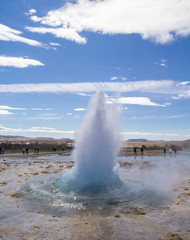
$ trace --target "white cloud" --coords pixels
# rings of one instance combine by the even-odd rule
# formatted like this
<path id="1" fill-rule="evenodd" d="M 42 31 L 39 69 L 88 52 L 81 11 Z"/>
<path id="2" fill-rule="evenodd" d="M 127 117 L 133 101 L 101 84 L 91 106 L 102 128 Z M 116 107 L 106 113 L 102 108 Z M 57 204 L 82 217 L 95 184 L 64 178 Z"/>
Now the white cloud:
<path id="1" fill-rule="evenodd" d="M 86 111 L 88 109 L 82 108 L 78 108 L 74 109 L 74 111 Z"/>
<path id="2" fill-rule="evenodd" d="M 44 64 L 39 61 L 32 59 L 28 59 L 20 57 L 12 57 L 0 56 L 0 66 L 7 67 L 8 67 L 25 68 L 31 66 L 44 66 Z"/>
<path id="3" fill-rule="evenodd" d="M 14 113 L 7 111 L 9 110 L 0 110 L 0 115 L 12 115 Z"/>
<path id="4" fill-rule="evenodd" d="M 32 15 L 36 13 L 36 10 L 35 9 L 31 9 L 27 12 L 25 12 L 25 15 Z"/>
<path id="5" fill-rule="evenodd" d="M 190 81 L 183 81 L 185 82 L 180 82 L 176 84 L 176 87 L 182 90 L 182 91 L 179 92 L 177 96 L 174 96 L 171 98 L 176 99 L 186 99 L 190 98 Z"/>
<path id="6" fill-rule="evenodd" d="M 168 67 L 167 64 L 167 60 L 165 59 L 161 59 L 160 67 L 161 66 L 167 68 Z"/>
<path id="7" fill-rule="evenodd" d="M 23 33 L 22 32 L 11 28 L 5 25 L 1 24 L 0 25 L 0 40 L 4 41 L 8 41 L 19 42 L 25 43 L 32 46 L 41 47 L 45 47 L 45 45 L 35 40 L 30 39 L 22 37 L 23 36 L 19 36 Z"/>
<path id="8" fill-rule="evenodd" d="M 40 111 L 44 109 L 40 108 L 32 108 L 32 110 L 36 111 Z"/>
<path id="9" fill-rule="evenodd" d="M 28 30 L 38 31 L 41 33 L 49 32 L 59 37 L 64 37 L 68 34 L 58 34 L 55 32 L 62 28 L 64 32 L 69 31 L 75 31 L 76 36 L 75 42 L 80 36 L 76 33 L 80 33 L 84 31 L 90 31 L 105 34 L 140 34 L 143 39 L 148 39 L 161 44 L 172 42 L 178 37 L 190 35 L 190 0 L 134 0 L 93 0 L 95 1 L 87 0 L 79 0 L 74 2 L 68 2 L 62 7 L 56 10 L 49 11 L 47 16 L 42 17 L 32 16 L 31 19 L 35 22 L 40 22 L 41 24 L 54 27 L 50 29 L 39 30 L 30 28 Z M 85 43 L 85 39 L 81 37 L 84 42 Z"/>
<path id="10" fill-rule="evenodd" d="M 170 137 L 178 136 L 178 134 L 176 134 L 166 133 L 165 136 L 172 136 Z"/>
<path id="11" fill-rule="evenodd" d="M 142 119 L 174 119 L 183 118 L 186 116 L 182 114 L 178 114 L 180 115 L 176 115 L 162 116 L 157 116 L 153 115 L 149 116 L 145 116 L 139 117 L 140 116 L 136 117 L 132 117 L 132 119 L 139 119 L 137 120 Z"/>
<path id="12" fill-rule="evenodd" d="M 39 115 L 28 118 L 30 120 L 56 120 L 61 119 L 61 117 L 54 113 L 41 113 L 43 114 L 39 114 Z"/>
<path id="13" fill-rule="evenodd" d="M 52 42 L 50 42 L 50 45 L 55 46 L 61 46 L 61 44 Z"/>
<path id="14" fill-rule="evenodd" d="M 183 85 L 184 86 L 190 84 L 190 81 L 183 81 L 185 82 L 181 82 L 176 85 Z"/>
<path id="15" fill-rule="evenodd" d="M 118 76 L 114 76 L 110 78 L 110 80 L 115 81 L 115 80 L 119 80 L 119 79 L 123 81 L 126 81 L 128 79 L 126 77 Z"/>
<path id="16" fill-rule="evenodd" d="M 162 133 L 156 133 L 144 132 L 140 132 L 136 131 L 134 132 L 121 132 L 122 135 L 133 135 L 148 136 L 161 136 L 164 134 Z"/>
<path id="17" fill-rule="evenodd" d="M 0 110 L 26 110 L 26 108 L 16 108 L 8 106 L 2 105 L 0 105 Z"/>
<path id="18" fill-rule="evenodd" d="M 167 59 L 160 59 L 162 60 L 158 62 L 156 61 L 153 63 L 159 65 L 166 68 L 168 67 L 167 63 Z"/>
<path id="19" fill-rule="evenodd" d="M 86 93 L 99 91 L 112 92 L 141 92 L 158 93 L 177 94 L 183 92 L 189 88 L 182 88 L 176 87 L 175 81 L 169 80 L 162 80 L 158 81 L 152 80 L 148 80 L 146 81 L 121 82 L 91 82 L 69 83 L 42 83 L 36 84 L 38 83 L 32 84 L 0 84 L 0 92 L 15 93 L 27 93 L 31 92 L 42 93 L 51 93 L 72 92 L 77 93 L 82 91 Z"/>
<path id="20" fill-rule="evenodd" d="M 33 108 L 32 109 L 32 110 L 37 111 L 50 111 L 54 109 L 51 108 L 44 108 L 46 109 L 40 108 L 35 108 L 37 107 Z"/>
<path id="21" fill-rule="evenodd" d="M 60 38 L 64 38 L 68 40 L 74 41 L 80 44 L 84 44 L 86 43 L 86 39 L 85 38 L 80 36 L 74 29 L 55 28 L 51 28 L 37 27 L 26 27 L 26 30 L 33 32 L 36 32 L 42 34 L 50 33 L 54 35 L 55 37 Z"/>
<path id="22" fill-rule="evenodd" d="M 34 117 L 30 117 L 29 120 L 56 120 L 61 119 L 61 117 L 55 116 L 36 116 Z"/>
<path id="23" fill-rule="evenodd" d="M 188 90 L 183 92 L 185 93 L 182 93 L 177 96 L 171 97 L 174 99 L 186 99 L 190 98 L 190 90 L 186 89 Z"/>
<path id="24" fill-rule="evenodd" d="M 34 130 L 55 130 L 55 128 L 45 127 L 32 127 L 29 129 Z"/>
<path id="25" fill-rule="evenodd" d="M 69 116 L 72 116 L 72 113 L 68 113 L 65 115 Z"/>
<path id="26" fill-rule="evenodd" d="M 120 97 L 122 98 L 114 99 L 108 99 L 107 102 L 109 104 L 115 103 L 122 104 L 132 104 L 146 106 L 156 106 L 165 107 L 169 105 L 167 104 L 159 104 L 151 101 L 149 98 L 145 97 Z"/>
<path id="27" fill-rule="evenodd" d="M 78 93 L 77 95 L 82 96 L 91 96 L 91 94 L 82 93 Z"/>
<path id="28" fill-rule="evenodd" d="M 147 80 L 143 81 L 119 82 L 90 82 L 68 83 L 39 83 L 31 84 L 33 83 L 19 84 L 0 84 L 0 92 L 9 93 L 67 93 L 73 93 L 80 94 L 82 90 L 83 94 L 90 93 L 99 91 L 119 93 L 135 92 L 154 93 L 159 94 L 178 95 L 176 96 L 172 96 L 173 99 L 190 98 L 190 86 L 188 85 L 182 86 L 184 85 L 179 85 L 176 81 L 168 80 Z M 167 106 L 171 104 L 167 102 L 167 103 L 161 104 Z M 51 109 L 45 109 L 48 110 L 53 110 Z"/>
<path id="29" fill-rule="evenodd" d="M 160 63 L 160 66 L 167 68 L 167 65 L 164 63 Z"/>
<path id="30" fill-rule="evenodd" d="M 113 81 L 118 79 L 120 77 L 114 76 L 109 79 Z"/>
<path id="31" fill-rule="evenodd" d="M 40 116 L 50 116 L 48 117 L 53 116 L 57 116 L 57 114 L 55 113 L 42 113 L 44 114 L 40 114 Z"/>
<path id="32" fill-rule="evenodd" d="M 15 128 L 11 128 L 2 126 L 0 126 L 0 132 L 3 133 L 12 133 L 10 134 L 19 133 L 33 133 L 31 132 L 40 133 L 55 133 L 68 134 L 72 134 L 75 132 L 73 131 L 67 131 L 61 130 L 57 130 L 53 128 L 39 127 L 32 127 L 28 129 Z"/>

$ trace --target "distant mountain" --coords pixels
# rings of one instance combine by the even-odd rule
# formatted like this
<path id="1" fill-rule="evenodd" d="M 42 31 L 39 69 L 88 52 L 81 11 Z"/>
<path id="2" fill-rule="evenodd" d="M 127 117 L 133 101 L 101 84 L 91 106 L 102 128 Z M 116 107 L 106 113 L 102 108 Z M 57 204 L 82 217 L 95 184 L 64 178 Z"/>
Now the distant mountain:
<path id="1" fill-rule="evenodd" d="M 126 141 L 135 142 L 147 142 L 149 140 L 145 139 L 129 139 Z"/>
<path id="2" fill-rule="evenodd" d="M 48 137 L 38 137 L 34 139 L 43 140 L 54 140 L 54 138 Z"/>
<path id="3" fill-rule="evenodd" d="M 69 138 L 60 138 L 62 139 L 60 140 L 71 141 L 71 139 Z"/>
<path id="4" fill-rule="evenodd" d="M 0 138 L 16 139 L 22 138 L 27 139 L 29 138 L 35 140 L 35 139 L 38 140 L 59 140 L 72 141 L 72 139 L 68 138 L 54 139 L 56 138 L 48 137 L 31 137 L 19 136 L 5 135 L 0 135 Z"/>
<path id="5" fill-rule="evenodd" d="M 4 135 L 0 135 L 0 138 L 27 138 L 23 136 L 18 136 Z"/>

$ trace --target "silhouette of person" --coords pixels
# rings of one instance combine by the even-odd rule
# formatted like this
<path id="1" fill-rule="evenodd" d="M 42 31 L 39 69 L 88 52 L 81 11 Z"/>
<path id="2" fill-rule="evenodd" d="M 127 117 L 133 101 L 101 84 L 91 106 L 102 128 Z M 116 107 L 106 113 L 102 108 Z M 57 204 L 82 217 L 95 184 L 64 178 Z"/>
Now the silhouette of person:
<path id="1" fill-rule="evenodd" d="M 170 147 L 169 151 L 170 157 L 172 154 L 172 149 Z"/>
<path id="2" fill-rule="evenodd" d="M 2 147 L 1 150 L 1 154 L 4 154 L 4 147 Z"/>
<path id="3" fill-rule="evenodd" d="M 25 149 L 27 155 L 29 151 L 29 148 L 27 147 Z"/>
<path id="4" fill-rule="evenodd" d="M 137 149 L 138 148 L 134 147 L 134 155 L 137 155 Z"/>
<path id="5" fill-rule="evenodd" d="M 22 149 L 23 154 L 25 154 L 25 148 Z"/>
<path id="6" fill-rule="evenodd" d="M 164 148 L 164 152 L 163 150 L 164 155 L 166 155 L 166 148 Z"/>
<path id="7" fill-rule="evenodd" d="M 144 152 L 144 148 L 142 147 L 141 147 L 141 154 L 142 156 Z"/>
<path id="8" fill-rule="evenodd" d="M 174 155 L 176 156 L 177 151 L 175 147 L 174 150 Z"/>

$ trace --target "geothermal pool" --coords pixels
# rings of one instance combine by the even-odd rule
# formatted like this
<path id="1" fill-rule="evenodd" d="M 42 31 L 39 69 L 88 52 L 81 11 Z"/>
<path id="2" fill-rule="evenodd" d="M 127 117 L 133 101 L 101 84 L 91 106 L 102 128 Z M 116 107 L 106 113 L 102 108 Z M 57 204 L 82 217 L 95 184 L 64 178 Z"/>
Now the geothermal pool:
<path id="1" fill-rule="evenodd" d="M 121 159 L 115 160 L 120 146 L 120 140 L 118 128 L 118 124 L 119 109 L 117 105 L 113 106 L 109 109 L 107 109 L 105 96 L 103 92 L 97 92 L 91 99 L 89 106 L 89 110 L 81 126 L 77 132 L 75 148 L 72 155 L 74 166 L 69 170 L 65 170 L 63 173 L 37 177 L 22 184 L 15 195 L 21 196 L 32 205 L 35 201 L 35 207 L 45 208 L 47 212 L 56 210 L 63 213 L 73 209 L 79 210 L 81 209 L 89 211 L 104 208 L 108 208 L 113 205 L 124 208 L 140 206 L 143 207 L 156 207 L 161 206 L 172 198 L 171 190 L 177 181 L 180 168 L 179 164 L 176 168 L 171 167 L 170 160 L 165 158 L 163 162 L 160 157 L 157 162 L 154 158 L 154 164 L 147 159 L 136 160 L 132 163 L 126 159 Z M 176 165 L 175 160 L 171 162 Z M 131 167 L 136 163 L 136 167 Z M 139 161 L 139 169 L 137 163 Z M 134 171 L 130 172 L 131 168 Z"/>
<path id="2" fill-rule="evenodd" d="M 25 159 L 18 157 L 17 158 L 5 157 L 0 159 L 1 169 L 0 181 L 1 185 L 0 210 L 0 238 L 5 239 L 107 239 L 176 239 L 178 238 L 171 238 L 171 233 L 181 237 L 181 239 L 190 239 L 189 223 L 190 215 L 190 155 L 178 155 L 175 157 L 164 156 L 125 157 L 116 157 L 114 164 L 114 168 L 123 184 L 105 189 L 96 191 L 87 191 L 77 192 L 72 189 L 65 191 L 57 185 L 57 181 L 62 181 L 65 172 L 71 172 L 74 166 L 73 156 L 51 155 L 32 156 Z"/>
<path id="3" fill-rule="evenodd" d="M 54 173 L 33 178 L 20 185 L 16 192 L 16 196 L 25 200 L 25 203 L 29 202 L 30 208 L 36 208 L 43 209 L 43 211 L 53 213 L 55 212 L 60 215 L 69 214 L 73 214 L 73 211 L 98 211 L 104 209 L 121 208 L 125 209 L 138 207 L 150 209 L 157 209 L 173 201 L 176 195 L 173 190 L 186 175 L 187 178 L 190 168 L 190 162 L 188 156 L 180 156 L 173 158 L 169 157 L 156 156 L 152 157 L 122 157 L 118 157 L 114 164 L 114 170 L 117 175 L 117 180 L 114 184 L 104 185 L 103 183 L 99 184 L 93 184 L 91 183 L 80 188 L 80 183 L 76 183 L 73 177 L 73 168 L 60 173 Z M 72 162 L 72 157 L 67 157 L 67 162 Z M 56 157 L 54 155 L 54 161 L 56 161 Z M 49 156 L 50 160 L 53 156 Z M 57 156 L 57 160 L 61 157 Z"/>

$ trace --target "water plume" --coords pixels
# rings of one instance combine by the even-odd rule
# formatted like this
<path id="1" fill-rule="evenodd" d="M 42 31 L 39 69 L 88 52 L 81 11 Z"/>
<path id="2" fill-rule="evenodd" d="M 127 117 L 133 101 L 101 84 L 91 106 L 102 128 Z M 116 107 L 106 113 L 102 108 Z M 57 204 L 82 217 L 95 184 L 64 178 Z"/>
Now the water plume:
<path id="1" fill-rule="evenodd" d="M 92 98 L 89 105 L 89 110 L 80 128 L 77 132 L 76 137 L 76 147 L 73 154 L 75 162 L 75 166 L 72 172 L 72 178 L 77 186 L 78 188 L 97 189 L 106 187 L 116 185 L 120 182 L 118 174 L 113 170 L 114 163 L 116 155 L 119 149 L 120 143 L 119 133 L 118 128 L 118 108 L 113 105 L 109 111 L 106 107 L 106 103 L 105 96 L 103 92 L 97 92 Z"/>

